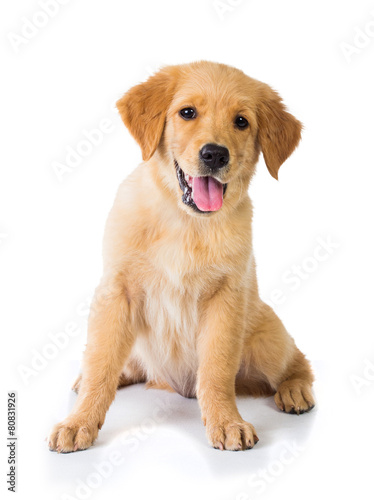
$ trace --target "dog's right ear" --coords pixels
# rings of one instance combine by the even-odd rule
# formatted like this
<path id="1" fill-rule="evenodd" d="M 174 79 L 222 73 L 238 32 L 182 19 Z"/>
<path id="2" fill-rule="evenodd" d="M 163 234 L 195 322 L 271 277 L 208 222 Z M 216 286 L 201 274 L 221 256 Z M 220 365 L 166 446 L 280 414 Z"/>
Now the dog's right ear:
<path id="1" fill-rule="evenodd" d="M 129 90 L 116 104 L 122 119 L 128 129 L 140 146 L 142 151 L 142 156 L 144 161 L 149 160 L 155 152 L 161 139 L 165 124 L 167 111 L 175 92 L 178 68 L 171 66 L 163 69 L 150 78 L 144 83 L 137 85 Z"/>

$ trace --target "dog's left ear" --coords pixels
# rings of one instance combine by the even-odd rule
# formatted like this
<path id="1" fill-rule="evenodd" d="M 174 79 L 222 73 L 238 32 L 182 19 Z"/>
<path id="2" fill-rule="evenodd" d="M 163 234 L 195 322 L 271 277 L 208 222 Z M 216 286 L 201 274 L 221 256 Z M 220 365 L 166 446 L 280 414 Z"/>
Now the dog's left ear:
<path id="1" fill-rule="evenodd" d="M 258 110 L 258 122 L 259 126 L 258 135 L 258 140 L 268 169 L 271 175 L 278 180 L 278 172 L 280 167 L 284 162 L 292 153 L 300 141 L 301 135 L 302 125 L 294 116 L 287 112 L 286 108 L 278 94 L 269 87 L 264 85 L 262 94 L 260 100 L 261 103 Z"/>
<path id="2" fill-rule="evenodd" d="M 177 67 L 170 66 L 163 69 L 143 83 L 137 85 L 129 90 L 116 104 L 122 119 L 132 135 L 141 147 L 143 160 L 146 161 L 150 159 L 156 150 L 161 139 L 165 124 L 167 111 L 174 94 L 177 78 Z"/>

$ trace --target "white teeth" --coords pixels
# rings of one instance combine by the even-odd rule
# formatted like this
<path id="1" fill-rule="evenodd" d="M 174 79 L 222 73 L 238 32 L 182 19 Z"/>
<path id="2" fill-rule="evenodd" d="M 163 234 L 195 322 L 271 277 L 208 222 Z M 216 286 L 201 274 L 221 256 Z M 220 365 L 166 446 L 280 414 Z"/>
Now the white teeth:
<path id="1" fill-rule="evenodd" d="M 185 179 L 187 183 L 191 188 L 192 186 L 192 177 L 187 174 L 185 174 Z"/>

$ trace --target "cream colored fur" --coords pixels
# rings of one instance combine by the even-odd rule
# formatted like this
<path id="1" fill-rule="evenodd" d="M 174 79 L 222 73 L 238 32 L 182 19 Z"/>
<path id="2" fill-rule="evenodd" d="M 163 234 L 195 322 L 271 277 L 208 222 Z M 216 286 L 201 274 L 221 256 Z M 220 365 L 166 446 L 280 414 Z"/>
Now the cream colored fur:
<path id="1" fill-rule="evenodd" d="M 282 411 L 301 413 L 315 406 L 311 390 L 313 377 L 309 364 L 270 307 L 259 299 L 251 233 L 252 206 L 247 192 L 260 152 L 264 155 L 269 172 L 277 179 L 279 167 L 292 152 L 300 139 L 301 125 L 285 108 L 279 96 L 268 86 L 250 78 L 234 68 L 213 63 L 201 62 L 165 68 L 146 82 L 131 89 L 118 103 L 118 108 L 125 123 L 141 147 L 144 161 L 120 186 L 106 225 L 104 240 L 104 273 L 91 307 L 87 344 L 81 376 L 74 388 L 79 391 L 76 404 L 70 416 L 54 428 L 49 439 L 49 448 L 62 452 L 88 448 L 96 438 L 117 387 L 146 380 L 149 386 L 176 391 L 185 396 L 198 398 L 209 441 L 216 448 L 234 450 L 251 448 L 259 440 L 253 427 L 242 419 L 236 407 L 235 393 L 242 392 L 256 396 L 274 394 L 276 404 Z M 175 161 L 192 177 L 200 174 L 199 150 L 206 143 L 224 144 L 230 151 L 230 165 L 219 174 L 221 182 L 227 184 L 222 207 L 217 213 L 199 213 L 183 203 L 176 173 Z M 198 112 L 197 119 L 187 122 L 179 116 L 179 109 L 192 105 Z M 251 125 L 247 131 L 235 129 L 234 120 L 238 114 L 245 116 Z"/>

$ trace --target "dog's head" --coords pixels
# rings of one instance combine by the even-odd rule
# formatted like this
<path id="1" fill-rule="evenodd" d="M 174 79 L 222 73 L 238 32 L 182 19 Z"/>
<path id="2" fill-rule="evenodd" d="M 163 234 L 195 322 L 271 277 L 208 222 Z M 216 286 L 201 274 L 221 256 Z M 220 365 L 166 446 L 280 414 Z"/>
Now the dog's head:
<path id="1" fill-rule="evenodd" d="M 191 214 L 203 216 L 235 207 L 245 195 L 260 152 L 262 152 L 270 174 L 277 179 L 280 166 L 291 154 L 299 142 L 302 124 L 288 112 L 277 93 L 268 86 L 247 76 L 239 70 L 225 65 L 203 61 L 186 65 L 166 67 L 143 83 L 132 88 L 116 103 L 124 122 L 142 149 L 143 160 L 147 161 L 156 153 L 164 188 L 173 190 L 181 208 Z"/>

